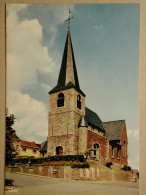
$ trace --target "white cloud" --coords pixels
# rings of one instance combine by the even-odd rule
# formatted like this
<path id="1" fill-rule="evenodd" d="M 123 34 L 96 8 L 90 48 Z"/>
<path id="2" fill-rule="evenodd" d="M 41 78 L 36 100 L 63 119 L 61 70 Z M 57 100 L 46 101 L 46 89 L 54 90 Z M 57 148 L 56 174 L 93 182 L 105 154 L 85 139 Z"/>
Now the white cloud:
<path id="1" fill-rule="evenodd" d="M 134 155 L 131 157 L 130 156 L 128 160 L 128 164 L 132 169 L 136 169 L 139 170 L 139 156 L 138 155 Z"/>
<path id="2" fill-rule="evenodd" d="M 50 91 L 51 89 L 51 87 L 49 85 L 42 83 L 40 86 L 44 88 L 46 91 Z"/>
<path id="3" fill-rule="evenodd" d="M 103 27 L 103 25 L 97 25 L 93 27 L 96 29 L 96 30 L 104 28 Z"/>
<path id="4" fill-rule="evenodd" d="M 131 137 L 138 140 L 139 138 L 139 129 L 135 130 L 129 130 L 128 129 L 127 134 L 129 138 Z"/>
<path id="5" fill-rule="evenodd" d="M 50 37 L 49 40 L 46 41 L 49 42 L 49 43 L 47 47 L 50 49 L 54 46 L 56 38 L 57 37 L 59 33 L 58 30 L 58 26 L 62 24 L 64 24 L 65 26 L 65 21 L 69 16 L 68 10 L 70 9 L 72 13 L 70 14 L 73 15 L 75 11 L 74 9 L 74 5 L 68 4 L 63 4 L 60 6 L 54 4 L 47 6 L 44 10 L 44 6 L 43 5 L 36 8 L 41 12 L 44 11 L 43 18 L 44 16 L 43 21 L 41 20 L 43 26 L 45 30 L 46 30 Z M 66 27 L 67 27 L 67 23 L 66 22 Z M 50 24 L 51 22 L 51 26 Z M 56 52 L 58 52 L 57 50 Z"/>
<path id="6" fill-rule="evenodd" d="M 7 60 L 7 105 L 10 114 L 12 113 L 16 116 L 16 121 L 14 125 L 14 128 L 21 139 L 25 139 L 25 128 L 26 130 L 26 140 L 31 141 L 41 142 L 45 140 L 48 134 L 48 111 L 43 102 L 37 100 L 33 98 L 31 98 L 29 94 L 23 94 L 22 91 L 24 89 L 35 87 L 35 85 L 39 83 L 38 78 L 38 73 L 44 73 L 52 72 L 55 64 L 48 52 L 48 49 L 41 44 L 43 34 L 42 33 L 42 27 L 37 19 L 30 20 L 26 20 L 21 21 L 18 17 L 17 13 L 28 6 L 25 5 L 9 5 L 7 11 Z M 42 83 L 42 87 L 46 88 L 48 86 Z"/>
<path id="7" fill-rule="evenodd" d="M 7 66 L 8 90 L 10 89 L 21 90 L 28 87 L 32 87 L 37 84 L 38 80 L 37 81 L 37 76 L 38 72 L 43 73 L 45 73 L 52 72 L 55 65 L 55 63 L 49 54 L 47 48 L 41 45 L 42 37 L 42 27 L 37 19 L 20 21 L 17 15 L 17 11 L 20 11 L 20 8 L 21 7 L 21 9 L 26 7 L 26 6 L 17 6 L 19 7 L 14 9 L 15 6 L 11 6 L 13 7 L 9 7 L 8 11 L 7 22 Z"/>
<path id="8" fill-rule="evenodd" d="M 134 131 L 134 137 L 137 139 L 139 139 L 139 129 L 138 129 Z"/>
<path id="9" fill-rule="evenodd" d="M 17 12 L 26 8 L 27 8 L 28 5 L 26 4 L 7 4 L 6 6 L 8 14 L 12 13 L 13 12 Z"/>
<path id="10" fill-rule="evenodd" d="M 138 150 L 139 146 L 138 145 L 139 133 L 139 129 L 134 130 L 132 129 L 128 130 L 127 129 L 128 141 L 128 155 L 129 153 L 128 162 L 129 166 L 133 167 L 131 168 L 139 169 L 139 161 Z"/>
<path id="11" fill-rule="evenodd" d="M 14 129 L 18 130 L 16 131 L 18 135 L 21 139 L 25 139 L 25 128 L 26 130 L 26 139 L 29 141 L 35 141 L 37 140 L 42 141 L 47 138 L 48 132 L 48 122 L 47 124 L 48 118 L 48 112 L 44 104 L 43 103 L 32 98 L 27 94 L 23 94 L 19 92 L 15 91 L 9 91 L 8 97 L 11 96 L 9 99 L 8 103 L 9 113 L 15 113 L 16 121 L 14 125 Z"/>

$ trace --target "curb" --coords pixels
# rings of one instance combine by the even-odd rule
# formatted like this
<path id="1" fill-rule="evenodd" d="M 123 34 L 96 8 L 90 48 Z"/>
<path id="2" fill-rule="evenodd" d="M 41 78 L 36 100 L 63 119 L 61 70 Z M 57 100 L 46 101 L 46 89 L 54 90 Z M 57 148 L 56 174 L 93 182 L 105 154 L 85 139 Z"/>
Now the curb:
<path id="1" fill-rule="evenodd" d="M 14 173 L 10 173 L 11 174 L 15 174 L 22 175 L 31 176 L 43 178 L 50 179 L 59 180 L 64 181 L 77 182 L 92 183 L 133 183 L 131 182 L 116 181 L 92 181 L 78 180 L 72 180 L 60 178 L 56 178 L 47 176 L 45 176 L 34 174 L 24 173 L 16 172 Z M 8 173 L 10 172 L 6 172 Z"/>

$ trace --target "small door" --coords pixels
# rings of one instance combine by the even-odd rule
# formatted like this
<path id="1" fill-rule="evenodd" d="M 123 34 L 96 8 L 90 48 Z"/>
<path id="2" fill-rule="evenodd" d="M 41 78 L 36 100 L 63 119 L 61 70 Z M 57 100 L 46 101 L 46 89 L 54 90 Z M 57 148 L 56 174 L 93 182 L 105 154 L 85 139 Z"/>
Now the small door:
<path id="1" fill-rule="evenodd" d="M 63 155 L 63 148 L 61 146 L 57 146 L 59 147 L 56 147 L 56 155 Z"/>

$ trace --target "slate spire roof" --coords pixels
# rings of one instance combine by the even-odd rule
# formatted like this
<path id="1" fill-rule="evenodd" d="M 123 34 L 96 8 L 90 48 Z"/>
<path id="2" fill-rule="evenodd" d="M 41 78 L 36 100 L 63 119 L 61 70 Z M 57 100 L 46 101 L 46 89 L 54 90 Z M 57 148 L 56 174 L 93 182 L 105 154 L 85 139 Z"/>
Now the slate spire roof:
<path id="1" fill-rule="evenodd" d="M 79 84 L 78 76 L 76 66 L 74 55 L 72 44 L 70 32 L 70 29 L 68 29 L 66 41 L 63 56 L 60 71 L 57 86 L 55 87 L 49 92 L 50 94 L 55 92 L 71 88 L 73 87 L 74 88 L 83 95 L 85 96 L 85 95 L 81 90 Z"/>

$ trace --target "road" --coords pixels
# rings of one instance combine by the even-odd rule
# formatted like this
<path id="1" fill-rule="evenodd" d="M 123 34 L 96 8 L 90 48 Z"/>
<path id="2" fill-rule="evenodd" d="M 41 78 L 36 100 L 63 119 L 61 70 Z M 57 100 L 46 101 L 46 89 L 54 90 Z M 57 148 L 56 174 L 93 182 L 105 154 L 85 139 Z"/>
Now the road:
<path id="1" fill-rule="evenodd" d="M 122 194 L 131 195 L 138 195 L 138 183 L 122 182 L 110 182 L 80 181 L 68 181 L 61 179 L 57 179 L 49 178 L 38 176 L 26 175 L 22 174 L 6 173 L 6 179 L 13 180 L 13 186 L 16 186 L 16 188 L 9 188 L 11 189 L 5 191 L 5 195 L 20 195 L 18 194 L 25 195 L 96 195 L 100 194 L 105 195 L 124 195 Z"/>

